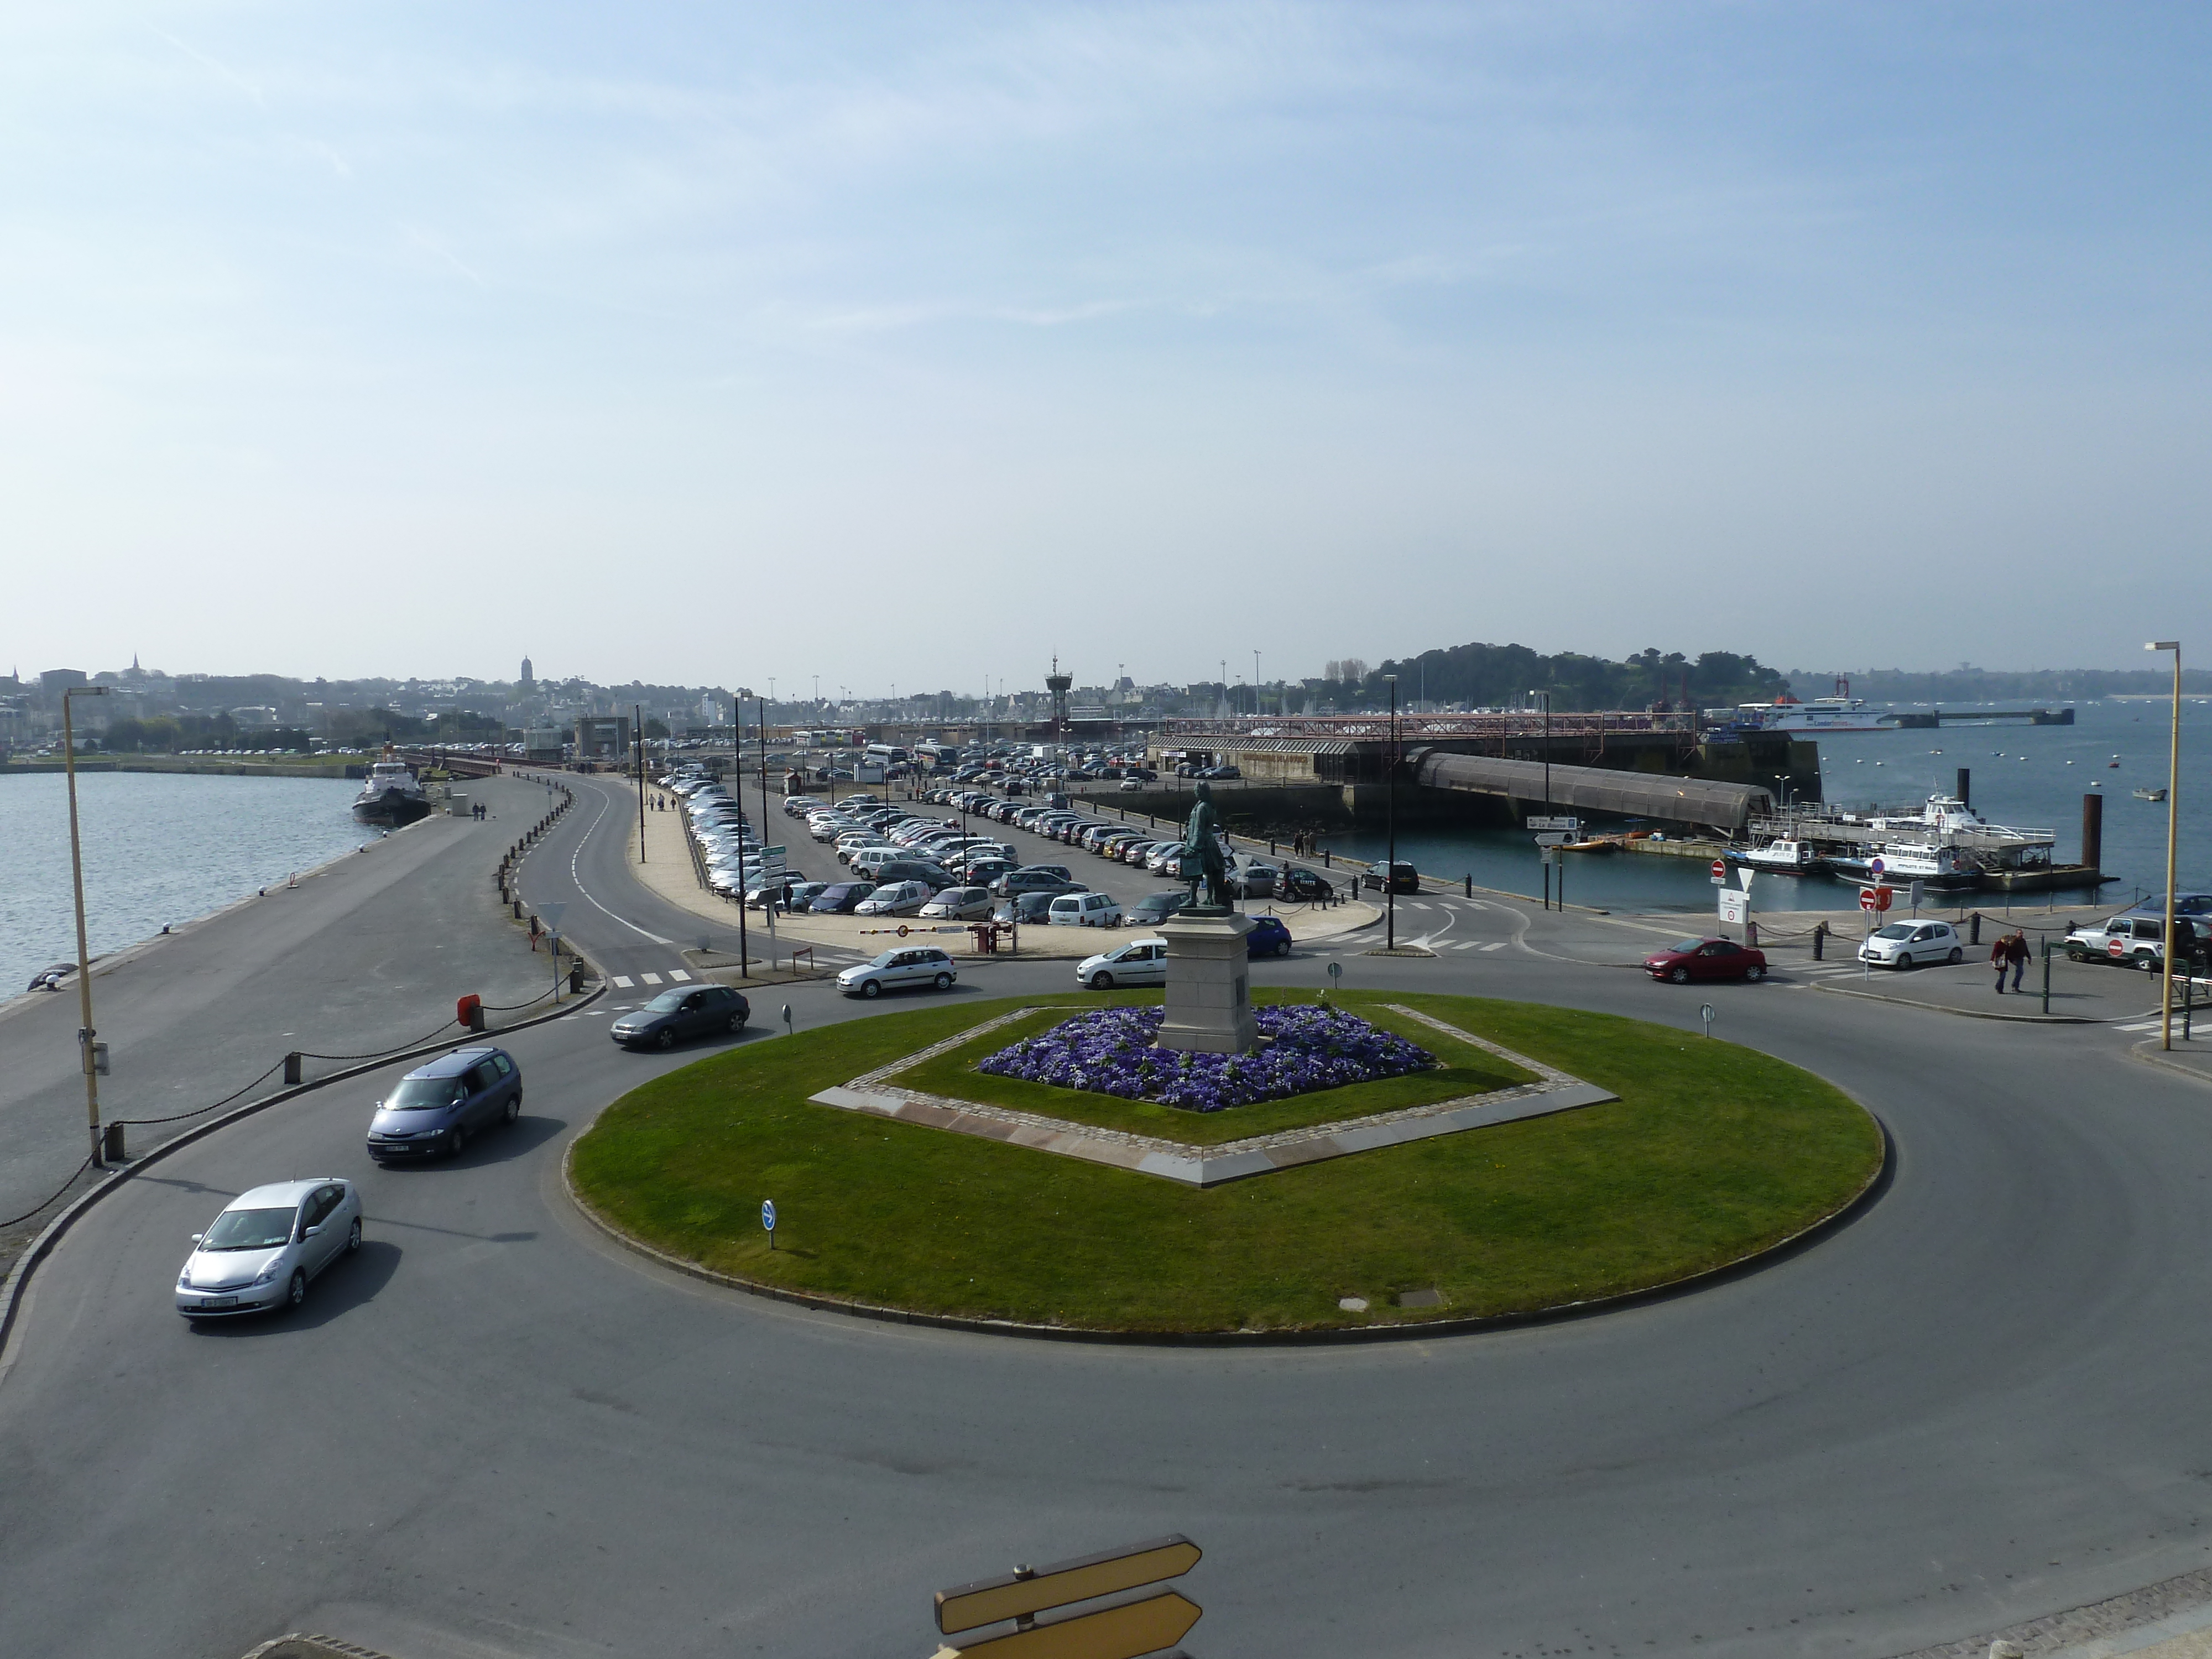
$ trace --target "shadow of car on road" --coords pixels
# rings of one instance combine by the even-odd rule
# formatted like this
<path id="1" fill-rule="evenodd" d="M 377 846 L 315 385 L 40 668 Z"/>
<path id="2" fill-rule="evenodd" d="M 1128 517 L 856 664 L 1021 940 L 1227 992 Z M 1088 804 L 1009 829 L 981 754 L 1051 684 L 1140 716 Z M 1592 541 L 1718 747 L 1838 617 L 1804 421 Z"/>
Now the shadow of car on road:
<path id="1" fill-rule="evenodd" d="M 404 1255 L 398 1245 L 381 1239 L 364 1237 L 359 1249 L 332 1262 L 310 1285 L 306 1300 L 298 1307 L 282 1306 L 271 1312 L 188 1320 L 189 1328 L 196 1335 L 241 1337 L 317 1328 L 369 1302 L 388 1284 L 397 1271 Z"/>
<path id="2" fill-rule="evenodd" d="M 371 1160 L 380 1169 L 392 1170 L 461 1171 L 509 1161 L 526 1155 L 559 1136 L 568 1127 L 567 1119 L 526 1115 L 512 1122 L 478 1131 L 470 1137 L 458 1154 Z"/>

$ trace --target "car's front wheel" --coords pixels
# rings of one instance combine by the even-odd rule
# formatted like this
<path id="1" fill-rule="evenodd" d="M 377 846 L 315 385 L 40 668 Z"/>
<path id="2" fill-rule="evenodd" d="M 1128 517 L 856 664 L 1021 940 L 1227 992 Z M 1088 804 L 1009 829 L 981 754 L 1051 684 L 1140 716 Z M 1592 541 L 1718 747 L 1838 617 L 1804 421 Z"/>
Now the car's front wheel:
<path id="1" fill-rule="evenodd" d="M 1913 958 L 1910 953 L 1901 953 L 1895 958 L 1894 964 L 1898 969 L 1906 971 L 1912 969 L 1915 965 Z"/>
<path id="2" fill-rule="evenodd" d="M 295 1269 L 288 1285 L 287 1300 L 290 1306 L 296 1308 L 304 1303 L 307 1291 L 307 1279 L 303 1269 Z"/>
<path id="3" fill-rule="evenodd" d="M 1091 989 L 1103 991 L 1114 988 L 1114 981 L 1111 974 L 1103 971 L 1095 975 L 1090 982 Z"/>
<path id="4" fill-rule="evenodd" d="M 1669 980 L 1675 984 L 1686 984 L 1690 979 L 1689 970 L 1684 966 L 1677 966 L 1671 970 L 1668 975 Z"/>
<path id="5" fill-rule="evenodd" d="M 451 1158 L 459 1156 L 465 1146 L 465 1136 L 463 1129 L 458 1125 L 447 1132 L 441 1146 L 445 1157 Z"/>
<path id="6" fill-rule="evenodd" d="M 879 997 L 882 988 L 879 981 L 871 979 L 865 981 L 860 988 L 861 994 L 865 998 L 872 999 Z"/>

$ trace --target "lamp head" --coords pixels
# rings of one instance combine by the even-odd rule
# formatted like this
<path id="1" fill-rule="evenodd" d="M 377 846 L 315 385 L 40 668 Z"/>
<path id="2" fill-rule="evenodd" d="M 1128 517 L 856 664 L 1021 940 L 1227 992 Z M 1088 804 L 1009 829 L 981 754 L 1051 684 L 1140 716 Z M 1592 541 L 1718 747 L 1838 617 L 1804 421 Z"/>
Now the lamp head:
<path id="1" fill-rule="evenodd" d="M 2147 643 L 2144 648 L 2150 651 L 2179 651 L 2181 644 L 2178 640 L 2170 641 L 2154 641 Z"/>

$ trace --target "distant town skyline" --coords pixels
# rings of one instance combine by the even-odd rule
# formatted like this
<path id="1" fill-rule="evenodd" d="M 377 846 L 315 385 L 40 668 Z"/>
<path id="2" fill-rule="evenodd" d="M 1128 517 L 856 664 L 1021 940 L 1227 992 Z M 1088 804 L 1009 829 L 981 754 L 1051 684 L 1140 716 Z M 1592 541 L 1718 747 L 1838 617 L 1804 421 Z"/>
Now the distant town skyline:
<path id="1" fill-rule="evenodd" d="M 2143 640 L 2212 641 L 2204 562 L 2209 106 L 2200 90 L 2212 19 L 2202 8 L 1217 4 L 546 13 L 507 3 L 426 12 L 184 3 L 146 15 L 94 0 L 0 15 L 0 533 L 10 552 L 1 647 L 27 668 L 141 654 L 217 672 L 371 674 L 404 658 L 511 676 L 519 648 L 594 678 L 810 678 L 859 686 L 1026 678 L 1054 650 L 1176 683 L 1261 650 L 1263 678 L 1478 637 L 1621 659 L 1651 644 L 1797 663 L 2142 665 Z"/>

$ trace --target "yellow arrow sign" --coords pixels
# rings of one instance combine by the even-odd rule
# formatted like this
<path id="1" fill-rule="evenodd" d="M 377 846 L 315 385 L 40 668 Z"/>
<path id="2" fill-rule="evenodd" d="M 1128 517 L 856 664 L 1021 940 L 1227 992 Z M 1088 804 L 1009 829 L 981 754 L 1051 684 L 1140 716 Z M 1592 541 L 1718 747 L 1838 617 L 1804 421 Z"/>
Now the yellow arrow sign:
<path id="1" fill-rule="evenodd" d="M 1030 1572 L 977 1582 L 939 1592 L 935 1598 L 938 1625 L 941 1632 L 951 1633 L 1173 1578 L 1188 1571 L 1201 1558 L 1200 1547 L 1179 1534 L 1118 1549 L 1051 1565 Z"/>
<path id="2" fill-rule="evenodd" d="M 963 1659 L 1133 1659 L 1175 1646 L 1201 1617 L 1201 1608 L 1178 1593 L 1171 1591 L 1123 1605 L 1022 1629 L 939 1651 Z"/>

